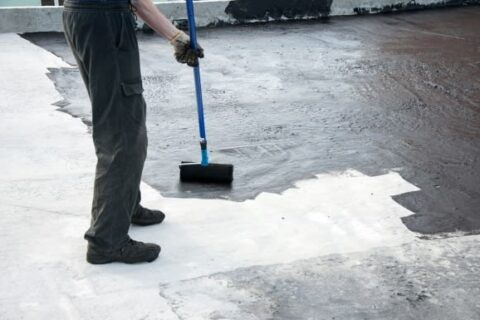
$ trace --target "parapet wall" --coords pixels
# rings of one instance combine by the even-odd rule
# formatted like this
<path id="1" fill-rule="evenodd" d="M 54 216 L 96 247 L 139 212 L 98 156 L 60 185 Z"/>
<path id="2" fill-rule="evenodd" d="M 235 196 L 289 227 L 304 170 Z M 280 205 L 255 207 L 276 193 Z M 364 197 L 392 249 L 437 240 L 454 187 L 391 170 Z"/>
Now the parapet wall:
<path id="1" fill-rule="evenodd" d="M 294 20 L 311 19 L 332 16 L 381 13 L 394 11 L 420 9 L 424 8 L 476 4 L 480 4 L 480 0 L 233 0 L 229 1 L 223 0 L 202 0 L 196 3 L 197 22 L 199 26 L 207 26 L 223 24 L 251 23 L 281 20 Z M 13 32 L 17 33 L 63 31 L 61 20 L 62 7 L 32 7 L 8 8 L 0 8 L 0 32 Z M 157 5 L 171 20 L 180 22 L 186 19 L 184 0 L 161 3 Z"/>

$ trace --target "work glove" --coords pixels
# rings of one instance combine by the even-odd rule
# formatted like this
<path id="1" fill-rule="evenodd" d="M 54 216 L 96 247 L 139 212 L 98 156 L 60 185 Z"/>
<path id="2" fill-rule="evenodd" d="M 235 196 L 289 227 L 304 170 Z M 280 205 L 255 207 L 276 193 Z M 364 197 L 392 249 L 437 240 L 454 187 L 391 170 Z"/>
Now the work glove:
<path id="1" fill-rule="evenodd" d="M 198 67 L 199 63 L 198 59 L 204 57 L 204 51 L 202 47 L 197 44 L 197 49 L 192 49 L 191 44 L 190 37 L 186 34 L 181 31 L 172 38 L 170 42 L 174 48 L 175 53 L 175 57 L 178 62 L 193 67 Z"/>

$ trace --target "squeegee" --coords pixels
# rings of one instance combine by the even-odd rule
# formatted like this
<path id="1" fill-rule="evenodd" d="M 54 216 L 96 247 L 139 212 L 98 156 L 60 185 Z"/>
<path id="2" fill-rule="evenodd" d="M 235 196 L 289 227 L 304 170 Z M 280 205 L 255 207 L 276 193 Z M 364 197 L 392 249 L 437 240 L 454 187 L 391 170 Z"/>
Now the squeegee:
<path id="1" fill-rule="evenodd" d="M 208 153 L 203 101 L 200 70 L 199 65 L 194 68 L 194 75 L 198 118 L 200 135 L 201 157 L 201 163 L 182 162 L 180 166 L 180 181 L 185 182 L 211 183 L 230 184 L 233 180 L 233 172 L 234 166 L 230 164 L 209 163 Z M 197 50 L 197 39 L 195 17 L 193 0 L 186 0 L 189 30 L 192 49 Z"/>

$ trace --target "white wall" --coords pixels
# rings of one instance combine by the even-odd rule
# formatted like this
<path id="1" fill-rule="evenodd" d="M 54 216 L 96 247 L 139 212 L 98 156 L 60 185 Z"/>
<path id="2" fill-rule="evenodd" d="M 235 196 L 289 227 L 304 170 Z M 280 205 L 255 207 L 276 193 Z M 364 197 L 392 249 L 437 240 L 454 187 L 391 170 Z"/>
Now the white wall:
<path id="1" fill-rule="evenodd" d="M 0 7 L 10 7 L 29 6 L 40 6 L 41 4 L 41 0 L 0 0 Z"/>

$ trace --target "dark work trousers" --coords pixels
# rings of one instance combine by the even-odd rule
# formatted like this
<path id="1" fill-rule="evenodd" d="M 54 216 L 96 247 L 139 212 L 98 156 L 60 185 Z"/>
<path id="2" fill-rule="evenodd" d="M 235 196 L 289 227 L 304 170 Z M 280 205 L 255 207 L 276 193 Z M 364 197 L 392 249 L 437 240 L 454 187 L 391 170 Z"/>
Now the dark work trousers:
<path id="1" fill-rule="evenodd" d="M 143 90 L 141 76 L 138 45 L 135 30 L 135 20 L 127 1 L 119 1 L 71 0 L 65 2 L 63 17 L 65 35 L 77 62 L 91 101 L 92 108 L 93 138 L 97 159 L 91 225 L 85 236 L 91 246 L 105 250 L 113 250 L 119 248 L 129 240 L 128 232 L 132 216 L 139 207 L 140 197 L 139 187 L 147 149 L 147 138 L 145 121 L 146 113 L 146 105 L 142 94 Z"/>

